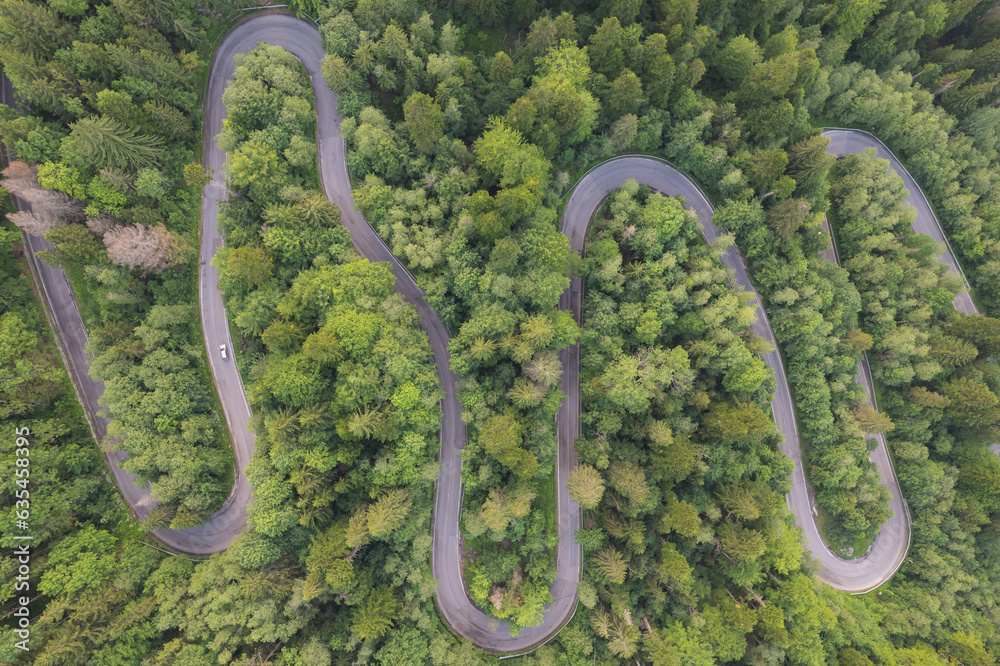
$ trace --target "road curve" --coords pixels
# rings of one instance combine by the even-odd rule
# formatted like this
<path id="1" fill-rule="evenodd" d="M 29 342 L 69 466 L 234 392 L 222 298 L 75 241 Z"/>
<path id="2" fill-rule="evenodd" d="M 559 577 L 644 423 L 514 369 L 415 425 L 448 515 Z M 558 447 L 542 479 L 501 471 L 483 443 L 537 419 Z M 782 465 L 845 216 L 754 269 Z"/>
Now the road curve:
<path id="1" fill-rule="evenodd" d="M 316 27 L 286 14 L 270 13 L 244 21 L 225 37 L 213 59 L 205 102 L 204 165 L 218 172 L 226 157 L 214 143 L 225 116 L 222 92 L 235 71 L 234 55 L 247 52 L 261 42 L 282 46 L 302 61 L 313 85 L 317 116 L 317 139 L 322 187 L 327 196 L 338 205 L 356 248 L 372 261 L 390 261 L 399 292 L 417 308 L 430 341 L 445 397 L 442 402 L 440 473 L 436 491 L 432 569 L 439 581 L 438 603 L 445 620 L 457 633 L 494 652 L 516 652 L 534 647 L 553 635 L 574 613 L 582 555 L 572 536 L 579 524 L 579 508 L 568 499 L 565 477 L 577 460 L 572 445 L 579 431 L 578 346 L 561 352 L 565 370 L 563 388 L 568 398 L 558 414 L 558 526 L 557 579 L 552 589 L 554 599 L 541 626 L 524 629 L 517 638 L 476 608 L 466 596 L 461 577 L 458 527 L 461 495 L 461 456 L 466 434 L 456 393 L 457 376 L 449 369 L 448 334 L 436 313 L 428 305 L 416 283 L 355 208 L 345 161 L 346 146 L 340 135 L 336 96 L 327 88 L 319 67 L 323 52 Z M 165 544 L 189 553 L 209 553 L 225 549 L 244 528 L 251 492 L 243 471 L 253 451 L 253 437 L 247 429 L 250 412 L 235 364 L 217 357 L 219 343 L 232 344 L 217 284 L 217 272 L 209 263 L 222 241 L 216 227 L 217 204 L 227 195 L 221 181 L 208 184 L 203 196 L 200 283 L 202 322 L 212 370 L 234 442 L 237 465 L 236 483 L 227 504 L 205 525 L 187 530 L 165 530 L 154 533 Z M 848 561 L 836 557 L 825 546 L 817 531 L 804 477 L 792 402 L 780 355 L 775 351 L 763 357 L 775 374 L 778 386 L 772 406 L 776 423 L 784 438 L 782 450 L 797 463 L 788 502 L 804 531 L 808 548 L 824 568 L 819 576 L 838 589 L 852 591 L 869 589 L 885 581 L 897 567 L 873 549 L 866 557 Z M 669 195 L 682 194 L 698 216 L 708 241 L 721 235 L 711 221 L 712 207 L 695 185 L 677 171 L 654 158 L 630 157 L 609 162 L 586 174 L 567 203 L 562 226 L 574 249 L 582 250 L 588 221 L 605 196 L 631 177 Z M 75 305 L 65 276 L 40 264 L 44 290 L 63 340 L 78 343 L 66 353 L 84 391 L 87 410 L 94 416 L 103 384 L 90 380 L 81 341 L 87 339 Z M 751 284 L 742 257 L 731 247 L 722 258 L 739 285 L 754 296 L 761 317 L 751 326 L 755 333 L 777 346 L 759 295 Z M 128 502 L 142 515 L 149 505 L 148 492 L 134 486 L 131 477 L 112 464 L 112 470 Z M 560 307 L 571 308 L 579 321 L 583 285 L 578 277 L 560 300 Z M 43 249 L 44 240 L 30 238 L 32 251 Z M 920 192 L 908 182 L 911 192 Z"/>
<path id="2" fill-rule="evenodd" d="M 898 159 L 886 145 L 871 134 L 860 130 L 828 129 L 821 134 L 831 140 L 827 152 L 838 157 L 875 147 L 877 157 L 889 161 L 891 169 L 902 178 L 909 193 L 906 202 L 916 210 L 917 215 L 912 227 L 915 233 L 921 233 L 933 237 L 943 249 L 940 261 L 949 265 L 949 273 L 962 278 L 966 288 L 954 297 L 953 305 L 957 311 L 967 315 L 976 315 L 978 311 L 971 297 L 969 284 L 955 259 L 942 228 L 922 190 Z M 871 455 L 882 477 L 881 482 L 892 494 L 889 504 L 895 515 L 883 525 L 881 532 L 864 558 L 897 563 L 885 572 L 884 577 L 886 581 L 901 565 L 909 544 L 910 530 L 908 511 L 883 435 L 876 436 L 878 445 Z M 870 407 L 875 407 L 870 367 L 866 356 L 860 359 L 858 379 L 865 389 Z M 834 245 L 823 254 L 828 260 L 840 263 Z M 989 448 L 1000 455 L 1000 444 Z M 824 216 L 823 226 L 830 232 L 829 224 Z"/>
<path id="3" fill-rule="evenodd" d="M 826 152 L 839 156 L 860 152 L 869 148 L 876 148 L 878 158 L 889 160 L 890 168 L 901 177 L 910 194 L 905 201 L 916 209 L 917 216 L 912 226 L 914 232 L 931 236 L 945 249 L 939 261 L 949 265 L 949 273 L 959 276 L 967 287 L 954 298 L 954 308 L 965 315 L 974 315 L 979 313 L 970 295 L 968 282 L 952 252 L 942 228 L 923 192 L 909 173 L 887 146 L 871 134 L 859 130 L 827 129 L 822 132 L 822 136 L 829 138 L 831 142 Z"/>
<path id="4" fill-rule="evenodd" d="M 803 471 L 802 456 L 791 393 L 775 337 L 759 294 L 750 281 L 744 260 L 735 247 L 730 247 L 722 257 L 723 263 L 731 270 L 736 284 L 752 295 L 757 305 L 757 319 L 751 326 L 752 331 L 772 344 L 776 350 L 762 357 L 773 372 L 777 386 L 771 405 L 775 424 L 783 438 L 781 450 L 796 463 L 792 474 L 792 488 L 787 497 L 789 506 L 805 536 L 805 546 L 821 565 L 820 578 L 837 589 L 848 591 L 868 589 L 882 582 L 886 565 L 875 558 L 848 561 L 837 557 L 825 544 L 819 534 L 809 490 Z M 712 223 L 712 206 L 695 184 L 680 172 L 661 161 L 646 157 L 624 157 L 601 165 L 581 179 L 568 203 L 563 218 L 563 229 L 574 249 L 582 248 L 587 224 L 593 212 L 605 197 L 630 178 L 668 195 L 680 195 L 687 199 L 687 207 L 696 213 L 706 240 L 710 242 L 724 233 Z"/>
<path id="5" fill-rule="evenodd" d="M 876 449 L 870 453 L 869 459 L 876 464 L 880 477 L 879 483 L 890 491 L 889 506 L 894 515 L 886 521 L 870 547 L 867 553 L 850 561 L 859 562 L 871 559 L 884 564 L 882 579 L 877 584 L 867 588 L 854 590 L 844 590 L 858 593 L 867 591 L 888 580 L 901 566 L 910 543 L 911 533 L 909 511 L 901 490 L 888 450 L 884 434 L 869 436 L 876 441 Z M 863 353 L 858 363 L 857 381 L 864 388 L 868 405 L 873 408 L 877 408 L 874 396 L 874 387 L 867 355 Z M 831 245 L 824 253 L 824 258 L 831 262 L 841 265 L 829 224 L 824 214 L 822 226 L 831 234 Z"/>
<path id="6" fill-rule="evenodd" d="M 68 278 L 63 270 L 51 267 L 34 257 L 36 253 L 53 247 L 45 238 L 24 234 L 29 263 L 47 304 L 47 314 L 68 371 L 72 377 L 77 396 L 88 417 L 95 439 L 99 442 L 106 436 L 109 419 L 103 416 L 100 398 L 104 391 L 104 382 L 93 378 L 89 373 L 92 356 L 85 351 L 88 335 L 81 316 Z M 205 555 L 225 549 L 246 523 L 246 502 L 249 498 L 249 492 L 245 492 L 245 498 L 238 493 L 238 486 L 233 491 L 218 513 L 213 515 L 207 524 L 186 530 L 156 530 L 151 534 L 166 546 L 188 554 Z M 111 473 L 131 511 L 142 521 L 157 504 L 151 498 L 148 486 L 139 486 L 135 476 L 122 470 L 120 465 L 128 456 L 127 452 L 120 450 L 104 454 Z M 7 77 L 2 76 L 2 103 L 16 109 L 14 91 Z M 30 204 L 15 197 L 15 204 L 19 210 L 31 210 Z"/>
<path id="7" fill-rule="evenodd" d="M 317 120 L 317 141 L 321 182 L 325 195 L 339 206 L 344 224 L 356 248 L 371 261 L 390 263 L 396 279 L 396 288 L 418 311 L 423 329 L 427 332 L 444 395 L 442 402 L 440 470 L 436 491 L 433 531 L 432 571 L 438 580 L 437 601 L 443 617 L 455 632 L 485 649 L 497 652 L 514 652 L 531 648 L 551 636 L 570 616 L 575 606 L 575 590 L 579 569 L 579 558 L 570 576 L 566 576 L 563 549 L 571 550 L 576 522 L 559 518 L 560 551 L 556 556 L 560 574 L 552 589 L 554 599 L 541 626 L 523 630 L 517 638 L 511 637 L 505 624 L 492 628 L 496 622 L 474 606 L 465 593 L 460 569 L 459 522 L 461 496 L 461 452 L 467 439 L 456 388 L 458 377 L 450 370 L 449 335 L 436 312 L 432 310 L 413 279 L 355 207 L 345 159 L 346 144 L 339 134 L 340 121 L 336 96 L 326 85 L 319 66 L 324 54 L 316 26 L 283 13 L 268 13 L 246 20 L 233 29 L 220 44 L 212 64 L 205 104 L 205 165 L 218 173 L 226 158 L 213 139 L 220 132 L 225 111 L 221 95 L 235 71 L 234 55 L 254 49 L 260 41 L 283 47 L 302 61 L 314 89 Z M 228 372 L 229 389 L 220 385 L 218 391 L 242 394 L 233 365 L 217 358 L 218 344 L 228 339 L 225 317 L 216 283 L 216 273 L 209 261 L 221 243 L 216 226 L 217 203 L 227 195 L 221 181 L 207 185 L 203 196 L 202 225 L 202 295 L 203 321 L 214 374 Z M 226 415 L 233 431 L 245 430 L 246 417 L 238 409 Z M 560 446 L 561 491 L 565 493 L 564 480 L 571 461 L 564 460 L 566 447 Z"/>

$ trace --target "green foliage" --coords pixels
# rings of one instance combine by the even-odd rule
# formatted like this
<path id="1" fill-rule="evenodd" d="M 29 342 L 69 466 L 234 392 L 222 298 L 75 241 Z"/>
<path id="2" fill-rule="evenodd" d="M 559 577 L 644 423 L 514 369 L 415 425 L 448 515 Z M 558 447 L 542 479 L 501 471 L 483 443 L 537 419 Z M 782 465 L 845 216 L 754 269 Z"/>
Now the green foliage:
<path id="1" fill-rule="evenodd" d="M 243 144 L 232 156 L 227 163 L 227 171 L 228 181 L 235 187 L 247 192 L 255 202 L 264 202 L 274 200 L 287 183 L 287 163 L 281 160 L 274 149 L 262 142 L 255 141 Z"/>
<path id="2" fill-rule="evenodd" d="M 958 283 L 937 268 L 933 243 L 910 232 L 900 181 L 868 156 L 834 160 L 812 126 L 819 121 L 871 129 L 902 155 L 937 211 L 987 312 L 1000 294 L 996 87 L 996 21 L 983 3 L 754 3 L 614 0 L 538 18 L 535 3 L 449 2 L 423 13 L 413 2 L 339 2 L 295 5 L 318 19 L 325 50 L 322 73 L 339 98 L 357 206 L 412 272 L 454 336 L 451 352 L 468 425 L 463 532 L 474 559 L 465 579 L 473 600 L 514 630 L 540 622 L 555 572 L 548 525 L 561 368 L 558 351 L 582 338 L 580 465 L 568 480 L 587 520 L 577 536 L 588 558 L 578 592 L 586 610 L 527 662 L 540 663 L 993 663 L 999 639 L 989 607 L 1000 576 L 995 565 L 997 460 L 987 448 L 997 421 L 997 321 L 955 316 L 950 305 Z M 233 197 L 219 216 L 228 242 L 218 257 L 221 287 L 238 332 L 259 447 L 248 473 L 257 495 L 247 532 L 224 554 L 197 565 L 138 545 L 95 474 L 103 463 L 74 412 L 25 283 L 13 269 L 0 285 L 5 412 L 36 431 L 32 508 L 50 548 L 37 573 L 62 598 L 36 600 L 36 663 L 480 663 L 476 648 L 453 640 L 433 616 L 429 529 L 439 392 L 417 315 L 393 293 L 391 272 L 357 260 L 336 208 L 318 193 L 310 82 L 291 54 L 266 45 L 241 58 L 225 97 L 229 119 L 219 140 L 230 156 Z M 207 45 L 233 7 L 66 0 L 47 5 L 9 0 L 0 6 L 3 65 L 29 115 L 0 117 L 0 138 L 23 160 L 38 162 L 40 184 L 86 200 L 88 215 L 194 234 L 197 194 L 213 177 L 191 161 Z M 217 426 L 196 372 L 199 333 L 178 303 L 193 302 L 189 272 L 141 277 L 109 264 L 92 232 L 75 223 L 51 232 L 50 258 L 68 268 L 82 301 L 116 434 L 130 452 L 128 462 L 168 503 L 155 511 L 188 525 L 221 499 Z M 629 185 L 611 198 L 579 261 L 556 229 L 558 200 L 583 166 L 628 150 L 667 156 L 702 184 L 719 205 L 715 221 L 736 236 L 784 355 L 817 502 L 835 519 L 834 534 L 873 534 L 888 512 L 863 431 L 885 430 L 914 523 L 913 545 L 900 573 L 877 596 L 843 598 L 801 571 L 801 548 L 782 499 L 791 477 L 766 411 L 773 385 L 758 355 L 771 347 L 746 329 L 759 313 L 730 289 L 717 259 L 724 247 L 703 248 L 681 202 Z M 870 350 L 882 413 L 867 412 L 856 376 L 857 351 Z M 582 332 L 556 305 L 574 271 L 586 278 Z M 818 258 L 830 241 L 819 225 L 829 208 L 845 269 Z"/>
<path id="3" fill-rule="evenodd" d="M 7 419 L 14 415 L 24 415 L 36 406 L 49 403 L 59 391 L 63 376 L 61 370 L 48 359 L 44 348 L 39 345 L 37 318 L 26 313 L 20 314 L 15 310 L 9 310 L 0 315 L 0 376 L 2 380 L 0 392 L 0 418 Z"/>
<path id="4" fill-rule="evenodd" d="M 161 143 L 158 139 L 140 134 L 133 127 L 129 127 L 109 118 L 83 118 L 70 126 L 72 131 L 69 137 L 64 141 L 62 151 L 65 159 L 70 163 L 81 167 L 91 165 L 101 168 L 119 168 L 130 172 L 134 172 L 144 167 L 156 166 L 162 162 Z"/>
<path id="5" fill-rule="evenodd" d="M 392 595 L 391 589 L 383 587 L 372 591 L 354 612 L 352 618 L 351 630 L 362 640 L 376 639 L 386 634 L 392 627 L 397 604 Z"/>
<path id="6" fill-rule="evenodd" d="M 415 93 L 404 103 L 404 115 L 412 140 L 419 151 L 426 154 L 432 153 L 443 134 L 444 124 L 444 114 L 432 98 L 421 93 Z"/>
<path id="7" fill-rule="evenodd" d="M 567 482 L 571 498 L 585 509 L 594 509 L 599 505 L 604 492 L 604 482 L 599 472 L 589 465 L 579 465 L 570 471 Z"/>
<path id="8" fill-rule="evenodd" d="M 47 570 L 39 585 L 39 590 L 51 597 L 74 595 L 91 590 L 103 583 L 115 568 L 114 548 L 115 540 L 111 533 L 89 526 L 63 539 L 53 550 L 49 558 Z"/>
<path id="9" fill-rule="evenodd" d="M 762 51 L 757 43 L 743 35 L 739 35 L 729 41 L 719 54 L 715 66 L 719 73 L 728 84 L 737 84 L 750 74 L 753 67 L 762 59 Z"/>

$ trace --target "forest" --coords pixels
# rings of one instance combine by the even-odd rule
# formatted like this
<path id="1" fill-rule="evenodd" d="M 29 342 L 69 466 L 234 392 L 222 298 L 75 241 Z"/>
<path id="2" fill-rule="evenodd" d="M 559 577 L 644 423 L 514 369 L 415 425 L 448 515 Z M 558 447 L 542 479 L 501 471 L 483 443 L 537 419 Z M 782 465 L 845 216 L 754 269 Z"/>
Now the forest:
<path id="1" fill-rule="evenodd" d="M 460 536 L 465 590 L 472 604 L 516 634 L 543 622 L 556 574 L 557 411 L 564 402 L 565 351 L 579 344 L 580 430 L 568 492 L 579 508 L 583 566 L 573 618 L 545 644 L 515 660 L 519 664 L 994 664 L 1000 656 L 1000 467 L 1000 368 L 1000 9 L 985 0 L 557 0 L 299 0 L 290 6 L 323 40 L 322 80 L 335 93 L 355 206 L 411 274 L 448 331 L 464 429 Z M 4 432 L 30 428 L 33 549 L 30 652 L 14 647 L 17 487 L 12 473 L 1 489 L 0 661 L 4 663 L 162 665 L 488 664 L 497 658 L 451 630 L 436 602 L 431 559 L 443 392 L 419 308 L 400 296 L 390 264 L 365 259 L 324 186 L 314 84 L 301 62 L 281 47 L 264 43 L 240 56 L 222 95 L 227 117 L 218 137 L 202 133 L 210 64 L 221 40 L 249 14 L 227 0 L 0 0 L 0 63 L 16 94 L 0 111 L 6 217 L 0 232 L 0 414 Z M 214 258 L 257 447 L 245 473 L 253 492 L 245 531 L 223 553 L 190 557 L 157 543 L 153 531 L 199 526 L 223 505 L 234 482 L 231 438 L 207 361 L 197 303 L 202 189 L 227 189 L 217 220 L 226 241 Z M 836 552 L 861 557 L 894 513 L 871 452 L 884 434 L 908 511 L 910 544 L 899 571 L 875 591 L 849 596 L 826 584 L 786 501 L 794 475 L 771 406 L 777 380 L 760 358 L 774 348 L 749 328 L 766 314 L 783 360 L 822 538 Z M 724 237 L 706 242 L 691 202 L 630 180 L 609 194 L 589 224 L 582 254 L 560 230 L 575 184 L 589 169 L 626 153 L 668 160 L 704 190 Z M 52 244 L 36 258 L 66 271 L 87 332 L 92 375 L 103 380 L 107 436 L 95 443 L 47 322 L 46 305 L 27 263 L 26 234 Z M 832 156 L 827 126 L 872 132 L 900 159 L 934 208 L 981 315 L 963 315 L 952 304 L 966 284 L 940 261 L 944 247 L 914 229 L 905 182 L 873 150 Z M 118 450 L 157 506 L 137 521 L 109 475 L 105 454 Z M 736 287 L 720 257 L 736 245 L 763 303 Z M 584 281 L 580 324 L 559 302 L 577 276 Z M 869 361 L 878 409 L 870 408 L 857 376 L 860 358 Z M 228 156 L 220 172 L 203 167 L 210 142 Z M 15 469 L 14 437 L 4 437 L 3 469 Z"/>

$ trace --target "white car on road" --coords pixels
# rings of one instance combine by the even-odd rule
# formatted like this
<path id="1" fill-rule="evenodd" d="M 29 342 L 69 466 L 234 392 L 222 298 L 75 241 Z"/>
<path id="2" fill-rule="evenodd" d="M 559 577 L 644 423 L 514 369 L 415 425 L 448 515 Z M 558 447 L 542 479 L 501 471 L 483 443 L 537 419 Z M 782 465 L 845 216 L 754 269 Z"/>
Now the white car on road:
<path id="1" fill-rule="evenodd" d="M 221 355 L 224 360 L 228 359 L 227 348 L 226 344 L 221 344 L 220 347 L 220 351 Z"/>

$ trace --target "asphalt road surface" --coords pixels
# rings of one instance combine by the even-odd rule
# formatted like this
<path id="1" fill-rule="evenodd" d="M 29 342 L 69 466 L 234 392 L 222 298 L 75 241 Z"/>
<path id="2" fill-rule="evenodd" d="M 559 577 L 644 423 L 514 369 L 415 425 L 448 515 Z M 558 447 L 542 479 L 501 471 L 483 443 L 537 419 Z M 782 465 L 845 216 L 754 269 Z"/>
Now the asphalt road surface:
<path id="1" fill-rule="evenodd" d="M 821 134 L 831 140 L 827 153 L 841 156 L 862 151 L 869 148 L 876 148 L 878 158 L 889 160 L 890 166 L 903 180 L 910 193 L 906 201 L 917 210 L 917 217 L 912 227 L 915 232 L 931 236 L 944 248 L 940 261 L 949 265 L 949 272 L 960 277 L 967 289 L 959 293 L 954 300 L 954 306 L 959 312 L 969 315 L 979 314 L 968 292 L 968 283 L 949 247 L 944 233 L 929 203 L 920 188 L 892 152 L 879 140 L 873 136 L 864 132 L 851 130 L 826 130 Z"/>
<path id="2" fill-rule="evenodd" d="M 891 496 L 888 504 L 894 515 L 884 523 L 879 533 L 867 553 L 852 560 L 858 562 L 870 559 L 886 564 L 881 583 L 891 577 L 901 565 L 909 545 L 910 535 L 910 523 L 907 506 L 889 455 L 884 434 L 869 436 L 876 441 L 877 448 L 870 453 L 869 459 L 875 463 L 880 475 L 880 484 L 888 489 Z M 872 378 L 867 356 L 863 355 L 859 360 L 857 380 L 864 388 L 869 407 L 876 408 Z M 824 258 L 839 265 L 840 261 L 832 240 L 831 245 L 824 253 Z M 823 226 L 833 236 L 828 221 L 824 215 Z M 861 592 L 869 588 L 848 591 Z"/>
<path id="3" fill-rule="evenodd" d="M 751 328 L 755 334 L 769 341 L 777 350 L 762 357 L 774 373 L 777 387 L 771 404 L 775 423 L 784 440 L 780 448 L 795 462 L 792 488 L 787 497 L 788 504 L 804 534 L 804 545 L 821 566 L 819 577 L 837 589 L 851 592 L 867 590 L 883 582 L 898 568 L 907 544 L 906 522 L 902 521 L 902 530 L 884 527 L 878 541 L 878 549 L 873 549 L 864 557 L 848 560 L 838 557 L 825 544 L 819 534 L 809 488 L 803 472 L 802 457 L 791 395 L 777 344 L 759 295 L 750 281 L 744 260 L 735 247 L 730 247 L 723 256 L 723 263 L 730 269 L 737 287 L 752 295 L 757 307 L 758 318 Z M 686 197 L 686 205 L 696 213 L 706 239 L 709 243 L 723 233 L 711 221 L 713 208 L 698 188 L 681 173 L 664 163 L 651 158 L 626 157 L 601 165 L 582 179 L 567 205 L 564 217 L 564 232 L 570 236 L 572 248 L 581 249 L 589 219 L 594 210 L 609 193 L 631 178 L 667 195 L 680 195 Z"/>
<path id="4" fill-rule="evenodd" d="M 220 132 L 225 111 L 221 96 L 236 67 L 232 56 L 249 51 L 262 42 L 283 47 L 302 61 L 313 85 L 317 117 L 317 139 L 321 181 L 325 194 L 340 207 L 343 222 L 356 248 L 371 261 L 391 262 L 397 289 L 417 310 L 430 342 L 445 398 L 442 402 L 440 473 L 436 491 L 433 537 L 432 570 L 438 581 L 438 604 L 444 618 L 455 631 L 487 650 L 511 652 L 530 648 L 554 633 L 553 627 L 570 597 L 575 603 L 575 585 L 578 578 L 579 561 L 575 569 L 578 575 L 566 583 L 560 578 L 553 587 L 554 604 L 541 627 L 525 630 L 515 639 L 503 624 L 493 628 L 495 621 L 476 608 L 465 594 L 460 568 L 459 519 L 461 495 L 461 453 L 467 438 L 456 393 L 457 376 L 450 369 L 448 347 L 450 336 L 436 313 L 430 308 L 416 282 L 393 255 L 355 207 L 345 160 L 346 143 L 339 136 L 340 121 L 335 94 L 326 86 L 319 67 L 324 54 L 316 26 L 283 13 L 269 13 L 253 17 L 237 26 L 222 42 L 213 62 L 205 106 L 205 165 L 216 170 L 216 182 L 205 189 L 202 214 L 202 259 L 213 256 L 219 242 L 216 219 L 218 201 L 226 196 L 220 170 L 225 158 L 213 139 Z M 207 263 L 203 268 L 203 318 L 209 350 L 216 349 L 212 370 L 217 377 L 233 367 L 216 358 L 218 345 L 227 339 L 225 317 L 216 284 L 215 270 Z M 575 524 L 560 519 L 560 545 L 571 543 Z M 246 420 L 238 408 L 226 413 L 232 429 L 245 428 Z M 220 394 L 233 392 L 235 400 L 245 400 L 234 371 L 229 388 L 219 387 Z"/>
<path id="5" fill-rule="evenodd" d="M 221 130 L 225 109 L 220 98 L 235 69 L 233 55 L 251 50 L 261 41 L 284 47 L 303 63 L 314 88 L 317 118 L 317 138 L 321 180 L 325 195 L 338 205 L 355 247 L 371 261 L 391 262 L 397 289 L 419 311 L 422 328 L 427 332 L 445 397 L 442 401 L 440 472 L 436 490 L 433 530 L 432 571 L 438 581 L 437 600 L 442 616 L 456 633 L 493 652 L 517 652 L 530 649 L 554 635 L 571 617 L 576 607 L 576 585 L 580 577 L 582 553 L 573 536 L 579 525 L 579 510 L 567 495 L 566 474 L 577 463 L 573 443 L 579 430 L 578 407 L 578 348 L 563 351 L 564 390 L 570 397 L 557 416 L 559 443 L 557 459 L 557 577 L 551 589 L 553 599 L 540 626 L 523 629 L 517 637 L 512 637 L 507 626 L 485 615 L 469 600 L 462 582 L 459 521 L 462 487 L 460 474 L 466 434 L 456 393 L 457 376 L 450 369 L 448 347 L 451 338 L 435 311 L 431 309 L 411 275 L 392 254 L 354 205 L 345 159 L 346 145 L 340 137 L 336 95 L 327 88 L 319 68 L 323 52 L 318 32 L 312 24 L 282 13 L 267 13 L 242 22 L 223 40 L 213 62 L 205 106 L 205 164 L 216 171 L 216 182 L 207 186 L 203 198 L 202 223 L 202 260 L 212 257 L 220 242 L 216 226 L 217 202 L 226 196 L 220 169 L 225 158 L 213 139 Z M 202 269 L 202 308 L 206 339 L 218 383 L 220 374 L 232 371 L 226 387 L 219 383 L 219 394 L 238 393 L 235 406 L 224 403 L 232 431 L 245 431 L 246 418 L 239 408 L 244 393 L 235 389 L 238 379 L 232 367 L 211 352 L 229 338 L 214 269 L 206 262 Z M 569 292 L 562 300 L 568 304 Z"/>
<path id="6" fill-rule="evenodd" d="M 104 390 L 104 382 L 91 378 L 89 371 L 91 356 L 85 350 L 88 337 L 69 281 L 64 271 L 50 267 L 35 257 L 35 253 L 52 247 L 44 238 L 27 235 L 27 252 L 34 273 L 47 303 L 48 317 L 58 333 L 58 340 L 66 367 L 73 377 L 78 398 L 86 411 L 95 436 L 99 440 L 104 439 L 109 420 L 100 415 L 102 408 L 100 400 Z M 151 534 L 162 543 L 178 551 L 198 555 L 206 555 L 225 549 L 246 525 L 246 505 L 251 496 L 240 466 L 240 472 L 233 490 L 221 509 L 204 525 L 185 530 L 157 530 Z M 120 450 L 105 454 L 111 472 L 125 499 L 139 519 L 144 519 L 156 505 L 150 494 L 148 486 L 137 485 L 136 476 L 123 471 L 119 465 L 128 455 Z M 5 75 L 2 81 L 3 103 L 14 107 L 14 91 Z M 19 210 L 30 210 L 30 203 L 16 200 Z"/>
<path id="7" fill-rule="evenodd" d="M 966 288 L 955 296 L 953 305 L 957 311 L 967 315 L 979 314 L 970 294 L 968 283 L 949 247 L 944 233 L 927 199 L 912 177 L 886 145 L 873 136 L 865 132 L 850 130 L 827 130 L 822 133 L 831 140 L 827 153 L 840 156 L 875 148 L 878 157 L 889 161 L 891 169 L 900 176 L 909 192 L 906 202 L 916 209 L 917 215 L 912 227 L 915 232 L 928 235 L 935 239 L 943 251 L 939 261 L 949 264 L 949 273 L 960 277 Z M 878 448 L 870 455 L 882 476 L 881 483 L 889 489 L 892 495 L 890 506 L 895 515 L 885 524 L 869 552 L 863 559 L 874 559 L 885 562 L 896 561 L 896 565 L 886 573 L 886 579 L 893 574 L 902 563 L 909 540 L 909 526 L 901 490 L 888 453 L 884 436 L 878 435 Z M 866 356 L 859 364 L 859 381 L 865 388 L 870 405 L 874 407 L 872 381 Z M 830 261 L 840 262 L 832 246 L 824 255 Z M 993 445 L 991 449 L 1000 456 L 1000 445 Z M 829 225 L 824 218 L 823 226 L 830 232 Z"/>
<path id="8" fill-rule="evenodd" d="M 255 447 L 247 428 L 250 412 L 234 360 L 222 361 L 218 344 L 232 345 L 211 259 L 222 242 L 216 227 L 217 204 L 228 195 L 222 183 L 225 156 L 214 143 L 226 113 L 221 96 L 236 67 L 232 56 L 247 52 L 261 42 L 282 46 L 302 60 L 314 87 L 317 117 L 317 138 L 322 186 L 327 196 L 338 205 L 355 246 L 370 260 L 391 262 L 398 291 L 417 308 L 431 344 L 445 397 L 442 402 L 440 473 L 436 491 L 432 567 L 438 582 L 438 603 L 443 617 L 456 632 L 489 651 L 512 652 L 530 649 L 550 637 L 569 620 L 576 608 L 576 588 L 583 555 L 572 535 L 579 525 L 579 508 L 567 497 L 566 476 L 577 460 L 572 445 L 579 432 L 578 346 L 562 351 L 564 367 L 563 390 L 568 396 L 557 417 L 559 448 L 557 463 L 558 525 L 557 579 L 552 589 L 554 599 L 541 626 L 523 630 L 517 638 L 476 608 L 466 596 L 461 577 L 458 523 L 461 493 L 461 455 L 466 435 L 456 394 L 457 376 L 449 369 L 448 333 L 436 313 L 428 305 L 416 283 L 355 208 L 345 161 L 346 146 L 340 135 L 336 95 L 326 87 L 319 68 L 323 53 L 316 27 L 286 14 L 267 12 L 239 24 L 221 43 L 212 64 L 205 104 L 205 165 L 216 171 L 216 180 L 205 187 L 202 209 L 200 296 L 203 328 L 213 374 L 233 440 L 238 471 L 234 488 L 224 507 L 205 525 L 187 530 L 164 530 L 154 535 L 164 543 L 187 553 L 212 553 L 226 548 L 245 527 L 247 506 L 252 496 L 243 471 Z M 868 589 L 884 581 L 898 566 L 887 543 L 894 538 L 885 527 L 877 543 L 887 545 L 863 558 L 845 561 L 828 551 L 818 534 L 804 477 L 792 402 L 780 356 L 776 351 L 763 357 L 775 374 L 778 386 L 772 406 L 775 420 L 785 440 L 781 449 L 797 463 L 788 502 L 804 531 L 808 548 L 825 569 L 820 576 L 836 588 L 850 591 Z M 722 233 L 711 223 L 712 206 L 682 174 L 655 159 L 629 157 L 605 164 L 585 175 L 567 203 L 562 225 L 574 249 L 582 250 L 588 221 L 605 196 L 631 177 L 669 195 L 682 194 L 701 222 L 707 241 Z M 102 384 L 89 378 L 83 343 L 87 337 L 64 273 L 39 265 L 42 284 L 62 339 L 67 341 L 67 359 L 84 393 L 83 400 L 101 436 L 106 423 L 96 417 Z M 734 247 L 722 257 L 738 285 L 753 296 L 760 316 L 751 329 L 778 347 L 761 302 L 748 277 L 744 261 Z M 128 501 L 141 516 L 151 507 L 148 492 L 134 485 L 131 477 L 112 464 L 117 481 Z M 582 287 L 578 278 L 561 298 L 560 307 L 570 308 L 579 321 Z M 832 132 L 844 153 L 862 149 L 853 133 Z M 43 249 L 44 240 L 31 238 L 31 250 Z M 908 181 L 911 192 L 920 192 Z"/>

